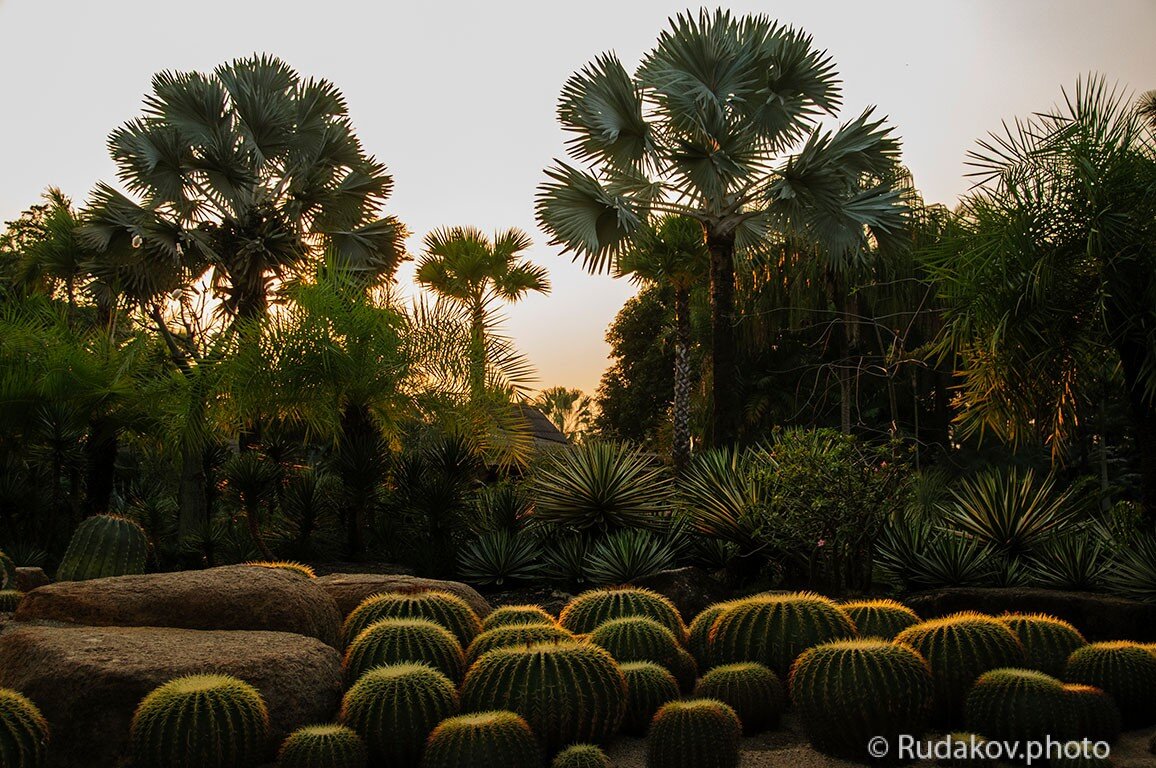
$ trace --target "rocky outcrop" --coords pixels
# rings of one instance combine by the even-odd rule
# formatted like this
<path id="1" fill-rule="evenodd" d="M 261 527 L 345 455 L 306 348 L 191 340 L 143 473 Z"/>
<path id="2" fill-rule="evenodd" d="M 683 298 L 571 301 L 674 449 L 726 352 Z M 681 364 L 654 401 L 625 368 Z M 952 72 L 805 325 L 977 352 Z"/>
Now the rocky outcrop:
<path id="1" fill-rule="evenodd" d="M 41 567 L 16 567 L 16 571 L 15 588 L 23 592 L 27 592 L 52 582 Z"/>
<path id="2" fill-rule="evenodd" d="M 375 594 L 392 593 L 411 593 L 437 590 L 451 593 L 466 601 L 482 619 L 492 611 L 490 604 L 473 588 L 460 582 L 429 579 L 406 575 L 360 574 L 333 574 L 316 578 L 315 583 L 333 597 L 343 617 L 347 615 L 366 598 Z"/>

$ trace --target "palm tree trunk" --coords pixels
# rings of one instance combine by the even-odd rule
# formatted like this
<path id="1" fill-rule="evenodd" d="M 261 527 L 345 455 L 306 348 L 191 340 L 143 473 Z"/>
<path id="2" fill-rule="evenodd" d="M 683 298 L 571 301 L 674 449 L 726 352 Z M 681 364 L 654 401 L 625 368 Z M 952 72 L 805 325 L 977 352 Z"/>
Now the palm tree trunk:
<path id="1" fill-rule="evenodd" d="M 848 303 L 838 276 L 832 271 L 828 271 L 827 278 L 828 298 L 835 311 L 835 318 L 831 333 L 835 357 L 834 363 L 840 394 L 840 426 L 842 434 L 851 435 L 852 409 L 854 374 L 851 364 L 850 338 L 848 324 Z"/>
<path id="2" fill-rule="evenodd" d="M 479 299 L 471 307 L 470 350 L 469 370 L 470 384 L 470 397 L 475 402 L 480 400 L 485 390 L 485 340 L 484 336 L 485 320 L 485 311 L 483 305 Z"/>
<path id="3" fill-rule="evenodd" d="M 710 285 L 712 309 L 712 445 L 721 448 L 735 443 L 738 435 L 739 407 L 737 380 L 737 359 L 734 326 L 734 261 L 735 239 L 733 233 L 723 234 L 707 231 L 707 245 L 710 255 Z"/>
<path id="4" fill-rule="evenodd" d="M 85 517 L 108 512 L 115 479 L 115 469 L 118 447 L 118 435 L 116 430 L 106 419 L 98 417 L 90 423 L 85 444 L 85 496 L 81 514 Z"/>
<path id="5" fill-rule="evenodd" d="M 691 335 L 689 309 L 689 288 L 676 286 L 674 294 L 675 332 L 675 345 L 673 415 L 672 462 L 676 475 L 680 475 L 690 460 L 690 430 L 689 415 L 691 380 L 689 353 Z"/>

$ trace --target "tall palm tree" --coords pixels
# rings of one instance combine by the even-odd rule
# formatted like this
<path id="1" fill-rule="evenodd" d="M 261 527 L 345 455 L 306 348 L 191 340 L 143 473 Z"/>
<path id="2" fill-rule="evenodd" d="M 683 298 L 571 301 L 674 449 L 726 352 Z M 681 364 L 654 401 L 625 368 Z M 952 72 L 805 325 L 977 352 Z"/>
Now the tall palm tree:
<path id="1" fill-rule="evenodd" d="M 593 399 L 580 390 L 558 386 L 542 390 L 533 404 L 550 420 L 552 424 L 572 442 L 580 442 L 593 426 Z"/>
<path id="2" fill-rule="evenodd" d="M 532 245 L 530 238 L 521 230 L 511 229 L 495 234 L 492 240 L 475 227 L 455 227 L 435 230 L 427 235 L 424 241 L 425 252 L 418 261 L 416 276 L 419 282 L 439 295 L 458 303 L 469 310 L 471 321 L 470 358 L 472 362 L 470 376 L 472 396 L 479 398 L 485 387 L 486 332 L 489 321 L 489 309 L 495 301 L 517 302 L 530 292 L 549 293 L 550 287 L 546 269 L 521 258 L 520 254 Z"/>
<path id="3" fill-rule="evenodd" d="M 668 214 L 641 230 L 632 240 L 632 245 L 619 257 L 617 266 L 619 274 L 627 274 L 637 281 L 670 286 L 674 294 L 674 379 L 672 413 L 673 428 L 672 461 L 676 473 L 681 473 L 690 458 L 690 397 L 692 382 L 690 359 L 691 336 L 690 295 L 693 287 L 701 283 L 708 272 L 710 256 L 705 244 L 701 225 L 694 218 Z"/>
<path id="4" fill-rule="evenodd" d="M 611 269 L 615 254 L 627 248 L 652 214 L 673 213 L 691 217 L 701 224 L 709 253 L 712 312 L 713 443 L 720 446 L 735 441 L 739 417 L 734 306 L 736 252 L 763 241 L 768 232 L 789 227 L 836 246 L 847 237 L 848 222 L 898 228 L 903 216 L 897 193 L 885 185 L 851 194 L 851 182 L 864 173 L 884 171 L 898 152 L 898 142 L 869 109 L 833 133 L 817 130 L 817 119 L 840 105 L 839 85 L 830 56 L 814 48 L 810 36 L 760 15 L 736 17 L 723 10 L 676 15 L 632 77 L 613 53 L 602 54 L 566 82 L 559 101 L 558 118 L 573 135 L 568 148 L 574 160 L 589 167 L 581 169 L 560 161 L 546 171 L 548 179 L 539 189 L 536 215 L 555 243 L 578 255 L 592 272 Z M 781 159 L 806 136 L 797 154 Z"/>

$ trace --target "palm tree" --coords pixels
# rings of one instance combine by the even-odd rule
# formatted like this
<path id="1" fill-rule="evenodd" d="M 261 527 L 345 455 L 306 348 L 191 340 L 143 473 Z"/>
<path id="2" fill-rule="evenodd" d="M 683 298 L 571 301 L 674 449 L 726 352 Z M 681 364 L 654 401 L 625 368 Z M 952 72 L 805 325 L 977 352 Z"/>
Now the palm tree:
<path id="1" fill-rule="evenodd" d="M 869 109 L 833 133 L 817 130 L 818 116 L 835 112 L 840 103 L 839 85 L 830 56 L 814 48 L 810 36 L 761 16 L 734 17 L 726 10 L 677 15 L 632 77 L 613 53 L 604 53 L 567 80 L 559 100 L 558 119 L 573 135 L 568 148 L 575 161 L 588 165 L 584 170 L 560 161 L 546 171 L 549 180 L 539 188 L 537 215 L 553 242 L 580 257 L 591 272 L 612 268 L 615 255 L 628 247 L 653 214 L 672 213 L 691 217 L 700 223 L 711 259 L 713 442 L 720 446 L 736 440 L 738 420 L 734 302 L 736 252 L 763 242 L 769 232 L 790 228 L 834 247 L 847 243 L 849 224 L 898 227 L 903 220 L 897 192 L 884 185 L 857 191 L 854 183 L 865 173 L 882 173 L 898 154 L 898 143 Z M 781 159 L 806 135 L 806 141 L 795 155 Z"/>
<path id="2" fill-rule="evenodd" d="M 470 358 L 472 362 L 470 376 L 472 396 L 479 397 L 485 386 L 485 351 L 489 309 L 494 301 L 517 302 L 530 292 L 549 293 L 550 287 L 546 269 L 518 257 L 533 243 L 522 230 L 511 229 L 495 234 L 492 240 L 477 229 L 468 226 L 435 230 L 427 235 L 424 242 L 425 252 L 418 262 L 416 276 L 419 282 L 439 295 L 458 303 L 468 309 L 471 319 Z"/>
<path id="3" fill-rule="evenodd" d="M 672 462 L 676 473 L 681 474 L 690 458 L 690 397 L 692 382 L 690 359 L 691 335 L 690 296 L 692 288 L 700 283 L 708 272 L 710 256 L 705 244 L 701 225 L 693 218 L 668 214 L 639 232 L 632 240 L 632 245 L 619 257 L 617 267 L 620 274 L 627 274 L 637 281 L 671 286 L 674 294 L 674 378 L 672 414 L 673 425 Z"/>
<path id="4" fill-rule="evenodd" d="M 593 421 L 593 403 L 591 397 L 579 390 L 559 386 L 543 390 L 534 401 L 534 406 L 544 414 L 558 430 L 564 434 L 570 442 L 580 442 L 591 429 Z"/>

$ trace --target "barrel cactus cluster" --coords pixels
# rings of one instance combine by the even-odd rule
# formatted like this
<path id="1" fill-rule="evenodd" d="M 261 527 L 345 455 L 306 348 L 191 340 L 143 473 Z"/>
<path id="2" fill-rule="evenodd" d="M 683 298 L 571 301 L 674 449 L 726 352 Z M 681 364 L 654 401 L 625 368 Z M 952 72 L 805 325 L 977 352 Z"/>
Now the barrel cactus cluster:
<path id="1" fill-rule="evenodd" d="M 94 515 L 82 521 L 73 534 L 56 574 L 57 581 L 77 581 L 116 576 L 143 574 L 146 568 L 148 553 L 148 541 L 146 533 L 139 524 L 127 518 L 114 515 Z"/>
<path id="2" fill-rule="evenodd" d="M 596 745 L 588 744 L 575 744 L 559 752 L 551 763 L 550 768 L 613 768 L 613 764 L 603 750 Z"/>
<path id="3" fill-rule="evenodd" d="M 662 707 L 655 715 L 647 736 L 647 768 L 736 768 L 739 764 L 742 727 L 736 712 L 724 703 L 710 699 L 690 699 L 670 702 Z"/>
<path id="4" fill-rule="evenodd" d="M 365 741 L 371 761 L 386 765 L 417 766 L 428 737 L 438 724 L 458 712 L 459 698 L 454 684 L 443 674 L 424 664 L 399 664 L 373 668 L 363 674 L 345 694 L 340 715 L 341 722 L 359 734 Z"/>
<path id="5" fill-rule="evenodd" d="M 745 735 L 751 735 L 776 727 L 786 704 L 786 696 L 782 683 L 770 669 L 755 662 L 743 662 L 716 667 L 708 671 L 699 681 L 694 690 L 695 697 L 715 699 L 732 707 L 741 721 Z"/>
<path id="6" fill-rule="evenodd" d="M 619 589 L 591 590 L 583 593 L 568 603 L 561 613 L 558 620 L 563 627 L 576 634 L 589 634 L 607 621 L 629 617 L 649 618 L 664 626 L 682 641 L 686 634 L 686 628 L 676 608 L 670 600 L 650 590 L 638 588 L 617 588 Z"/>
<path id="7" fill-rule="evenodd" d="M 0 766 L 7 768 L 41 768 L 45 763 L 50 734 L 48 723 L 34 703 L 18 692 L 0 688 Z"/>
<path id="8" fill-rule="evenodd" d="M 493 610 L 483 621 L 483 630 L 486 631 L 505 626 L 516 626 L 540 624 L 553 625 L 557 623 L 555 618 L 539 606 L 535 605 L 506 605 Z"/>
<path id="9" fill-rule="evenodd" d="M 845 610 L 854 623 L 860 636 L 865 637 L 877 637 L 890 640 L 907 628 L 920 623 L 920 617 L 911 609 L 895 600 L 878 599 L 843 603 L 841 607 Z"/>
<path id="10" fill-rule="evenodd" d="M 278 753 L 277 768 L 365 768 L 368 758 L 368 752 L 364 742 L 358 734 L 348 727 L 337 724 L 322 724 L 302 727 L 289 735 L 283 743 Z"/>
<path id="11" fill-rule="evenodd" d="M 455 716 L 444 720 L 430 734 L 421 762 L 421 768 L 538 768 L 541 763 L 540 747 L 528 723 L 521 716 L 509 711 L 488 711 Z"/>
<path id="12" fill-rule="evenodd" d="M 349 644 L 369 625 L 384 619 L 424 619 L 435 623 L 450 631 L 464 649 L 482 630 L 481 621 L 467 602 L 448 592 L 430 591 L 411 594 L 388 593 L 367 598 L 356 607 L 345 620 L 341 633 L 344 644 Z"/>
<path id="13" fill-rule="evenodd" d="M 1061 676 L 1068 659 L 1073 652 L 1087 643 L 1082 634 L 1071 624 L 1054 617 L 1043 614 L 1008 614 L 999 618 L 1016 634 L 1024 648 L 1025 658 L 1025 667 L 1038 670 L 1052 676 Z"/>
<path id="14" fill-rule="evenodd" d="M 525 646 L 543 642 L 570 640 L 575 638 L 570 632 L 554 624 L 516 624 L 500 626 L 484 631 L 475 638 L 466 651 L 466 660 L 471 665 L 486 652 L 500 648 L 514 646 Z"/>
<path id="15" fill-rule="evenodd" d="M 1075 723 L 1069 697 L 1062 682 L 1037 670 L 1003 668 L 986 672 L 977 679 L 967 696 L 965 706 L 965 720 L 967 728 L 991 740 L 1046 743 L 1047 739 L 1074 733 Z"/>
<path id="16" fill-rule="evenodd" d="M 374 667 L 409 662 L 427 664 L 441 672 L 457 684 L 461 681 L 465 670 L 465 657 L 461 646 L 451 633 L 439 625 L 423 619 L 387 619 L 370 625 L 353 640 L 346 652 L 343 662 L 343 673 L 347 685 L 351 685 L 365 672 Z"/>
<path id="17" fill-rule="evenodd" d="M 1144 727 L 1156 722 L 1156 656 L 1135 642 L 1114 641 L 1089 644 L 1074 651 L 1067 661 L 1064 671 L 1065 682 L 1093 686 L 1100 689 L 1112 697 L 1120 711 L 1125 729 Z"/>

